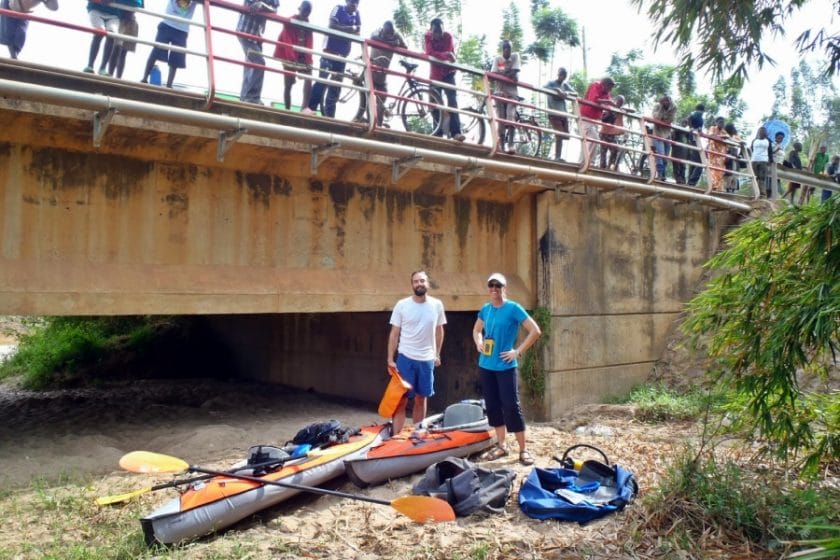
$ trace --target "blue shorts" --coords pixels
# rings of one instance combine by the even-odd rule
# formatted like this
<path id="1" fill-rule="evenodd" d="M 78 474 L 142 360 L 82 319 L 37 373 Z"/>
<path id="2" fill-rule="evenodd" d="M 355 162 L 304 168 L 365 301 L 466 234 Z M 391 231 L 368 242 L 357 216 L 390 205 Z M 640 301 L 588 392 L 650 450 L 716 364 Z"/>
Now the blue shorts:
<path id="1" fill-rule="evenodd" d="M 161 21 L 158 27 L 155 43 L 166 43 L 185 48 L 187 44 L 187 39 L 188 33 L 174 28 Z M 154 60 L 160 60 L 168 62 L 168 65 L 175 68 L 186 68 L 186 53 L 170 51 L 159 47 L 154 47 L 150 56 Z"/>
<path id="2" fill-rule="evenodd" d="M 15 18 L 10 16 L 0 16 L 0 44 L 6 44 L 12 51 L 21 52 L 25 42 L 28 24 L 28 20 Z M 4 9 L 10 9 L 9 0 L 2 0 L 0 6 Z"/>
<path id="3" fill-rule="evenodd" d="M 430 361 L 421 361 L 411 359 L 399 353 L 396 360 L 396 365 L 401 377 L 413 386 L 413 390 L 407 393 L 407 398 L 413 398 L 416 394 L 425 397 L 431 397 L 434 393 L 434 360 Z"/>

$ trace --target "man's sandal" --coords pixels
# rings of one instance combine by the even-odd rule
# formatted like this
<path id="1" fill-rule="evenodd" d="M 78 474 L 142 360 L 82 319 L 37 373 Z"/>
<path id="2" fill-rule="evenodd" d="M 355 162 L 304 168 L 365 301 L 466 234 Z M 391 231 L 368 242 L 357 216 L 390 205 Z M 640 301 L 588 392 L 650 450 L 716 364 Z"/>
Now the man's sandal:
<path id="1" fill-rule="evenodd" d="M 519 454 L 519 461 L 522 465 L 529 466 L 534 464 L 534 460 L 530 453 L 526 450 L 522 450 Z"/>
<path id="2" fill-rule="evenodd" d="M 479 458 L 480 461 L 491 461 L 499 459 L 508 456 L 509 452 L 506 448 L 498 446 L 494 446 L 494 447 L 482 454 Z"/>

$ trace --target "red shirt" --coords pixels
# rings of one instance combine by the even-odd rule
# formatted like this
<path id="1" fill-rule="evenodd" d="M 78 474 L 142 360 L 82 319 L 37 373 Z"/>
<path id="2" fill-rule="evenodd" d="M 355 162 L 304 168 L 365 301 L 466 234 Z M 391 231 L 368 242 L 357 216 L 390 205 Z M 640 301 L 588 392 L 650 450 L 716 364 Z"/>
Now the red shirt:
<path id="1" fill-rule="evenodd" d="M 603 100 L 611 100 L 610 93 L 600 80 L 589 85 L 583 100 L 596 104 Z M 580 105 L 580 113 L 585 118 L 598 121 L 601 117 L 604 108 L 582 103 Z"/>
<path id="2" fill-rule="evenodd" d="M 454 41 L 450 33 L 444 32 L 440 38 L 434 38 L 432 32 L 428 31 L 425 35 L 425 47 L 424 51 L 427 56 L 431 56 L 441 60 L 450 61 L 450 55 L 454 53 Z M 430 79 L 439 81 L 450 74 L 455 70 L 450 67 L 431 63 Z"/>
<path id="3" fill-rule="evenodd" d="M 309 49 L 313 49 L 313 34 L 311 30 L 295 27 L 289 23 L 285 23 L 278 38 L 278 43 L 275 48 L 274 55 L 275 57 L 294 62 L 304 63 L 311 66 L 313 61 L 313 57 L 311 53 L 304 53 L 294 50 L 291 45 L 301 46 Z M 300 20 L 299 15 L 294 15 L 289 19 L 295 19 Z"/>

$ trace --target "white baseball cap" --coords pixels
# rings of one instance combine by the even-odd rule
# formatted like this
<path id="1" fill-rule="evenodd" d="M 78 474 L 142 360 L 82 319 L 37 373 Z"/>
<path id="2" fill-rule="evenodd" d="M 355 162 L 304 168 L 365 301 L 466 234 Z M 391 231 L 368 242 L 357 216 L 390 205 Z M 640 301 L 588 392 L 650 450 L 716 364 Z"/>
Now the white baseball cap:
<path id="1" fill-rule="evenodd" d="M 507 282 L 505 276 L 500 273 L 496 272 L 496 273 L 491 274 L 487 281 L 489 283 L 492 281 L 496 281 L 500 283 L 502 286 L 506 286 Z"/>

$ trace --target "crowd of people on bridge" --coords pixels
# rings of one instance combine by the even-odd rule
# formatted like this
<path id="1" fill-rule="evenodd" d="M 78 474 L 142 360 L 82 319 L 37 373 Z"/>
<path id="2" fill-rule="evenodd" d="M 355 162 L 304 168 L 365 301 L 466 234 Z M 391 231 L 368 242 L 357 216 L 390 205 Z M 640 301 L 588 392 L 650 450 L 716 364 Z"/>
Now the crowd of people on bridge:
<path id="1" fill-rule="evenodd" d="M 824 145 L 810 162 L 803 161 L 802 144 L 794 141 L 787 155 L 783 150 L 788 141 L 780 131 L 771 139 L 763 126 L 749 143 L 740 136 L 734 124 L 719 116 L 708 121 L 702 103 L 687 115 L 677 115 L 677 105 L 666 92 L 657 98 L 651 114 L 643 119 L 644 132 L 632 132 L 627 119 L 640 119 L 620 95 L 612 96 L 616 83 L 610 76 L 591 82 L 582 96 L 568 83 L 568 70 L 559 67 L 556 78 L 545 84 L 547 125 L 554 129 L 554 160 L 563 161 L 563 147 L 574 137 L 584 141 L 581 157 L 588 167 L 616 171 L 655 173 L 655 180 L 666 181 L 670 176 L 677 185 L 697 186 L 705 170 L 710 191 L 737 193 L 748 166 L 764 196 L 781 196 L 806 203 L 814 190 L 791 181 L 782 194 L 780 183 L 772 184 L 771 170 L 774 164 L 824 175 L 840 184 L 837 155 L 830 160 Z M 327 34 L 318 73 L 322 81 L 305 78 L 313 73 L 313 30 L 295 23 L 309 23 L 313 3 L 303 0 L 284 24 L 274 44 L 273 56 L 283 64 L 283 105 L 290 110 L 292 89 L 299 78 L 303 83 L 301 113 L 334 117 L 353 43 L 346 35 L 359 35 L 362 26 L 358 0 L 346 0 L 332 9 L 326 27 L 341 34 Z M 126 38 L 140 35 L 134 8 L 144 8 L 144 0 L 88 0 L 86 7 L 91 27 L 108 33 L 93 33 L 84 72 L 122 78 L 127 53 L 135 51 L 137 43 Z M 202 0 L 166 0 L 165 13 L 157 28 L 155 44 L 147 59 L 141 82 L 162 84 L 157 62 L 169 66 L 165 85 L 172 88 L 177 71 L 186 67 L 186 47 L 192 19 Z M 262 45 L 269 15 L 278 12 L 279 0 L 243 0 L 235 33 L 245 56 L 239 100 L 261 105 L 266 63 Z M 515 153 L 511 139 L 520 100 L 517 84 L 522 58 L 505 39 L 490 69 L 498 125 L 497 140 L 500 152 Z M 434 17 L 424 37 L 423 53 L 430 61 L 430 87 L 447 107 L 457 109 L 455 38 L 444 27 L 442 18 Z M 370 57 L 377 101 L 376 124 L 383 127 L 384 95 L 387 91 L 387 71 L 395 49 L 408 49 L 407 42 L 395 29 L 393 22 L 386 19 L 374 33 Z M 25 44 L 28 20 L 3 14 L 0 18 L 0 43 L 6 45 L 12 59 L 17 58 Z M 464 142 L 459 112 L 430 108 L 437 124 L 433 134 Z M 0 9 L 31 14 L 40 4 L 55 12 L 59 0 L 0 0 Z M 568 101 L 579 104 L 578 137 L 571 133 L 570 118 L 575 118 Z M 367 120 L 367 95 L 362 93 L 355 121 Z M 823 190 L 823 201 L 831 195 L 831 191 Z M 639 135 L 646 137 L 640 147 Z"/>

